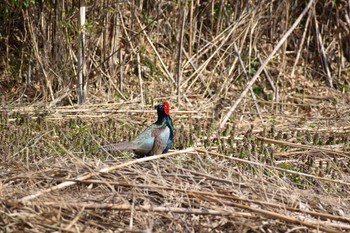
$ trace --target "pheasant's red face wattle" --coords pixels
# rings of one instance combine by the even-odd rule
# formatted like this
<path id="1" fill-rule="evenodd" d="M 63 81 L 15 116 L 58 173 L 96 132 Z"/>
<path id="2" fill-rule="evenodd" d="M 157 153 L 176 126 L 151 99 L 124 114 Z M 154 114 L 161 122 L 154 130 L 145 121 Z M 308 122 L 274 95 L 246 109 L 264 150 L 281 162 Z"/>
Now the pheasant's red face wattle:
<path id="1" fill-rule="evenodd" d="M 170 114 L 170 106 L 168 102 L 164 102 L 163 105 L 163 109 L 165 114 L 168 115 Z"/>

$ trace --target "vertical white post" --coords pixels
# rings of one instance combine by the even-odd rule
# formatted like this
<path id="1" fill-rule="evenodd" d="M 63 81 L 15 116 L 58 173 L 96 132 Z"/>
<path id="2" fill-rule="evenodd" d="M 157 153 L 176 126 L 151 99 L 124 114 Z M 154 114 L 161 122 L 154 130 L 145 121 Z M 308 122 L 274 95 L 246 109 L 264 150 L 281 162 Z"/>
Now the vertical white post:
<path id="1" fill-rule="evenodd" d="M 84 54 L 85 34 L 85 13 L 86 9 L 85 7 L 84 0 L 80 0 L 80 15 L 79 19 L 80 25 L 79 44 L 78 55 L 78 105 L 82 105 L 84 101 L 84 87 L 85 61 Z"/>

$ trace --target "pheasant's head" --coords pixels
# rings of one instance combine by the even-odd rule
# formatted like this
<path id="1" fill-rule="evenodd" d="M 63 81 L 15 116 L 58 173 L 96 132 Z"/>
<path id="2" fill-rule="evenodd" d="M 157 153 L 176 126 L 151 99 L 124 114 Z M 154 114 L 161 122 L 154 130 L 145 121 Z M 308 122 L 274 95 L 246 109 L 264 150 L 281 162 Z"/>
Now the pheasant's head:
<path id="1" fill-rule="evenodd" d="M 170 106 L 168 102 L 164 102 L 163 104 L 156 105 L 155 107 L 157 110 L 158 116 L 169 116 L 170 112 Z"/>

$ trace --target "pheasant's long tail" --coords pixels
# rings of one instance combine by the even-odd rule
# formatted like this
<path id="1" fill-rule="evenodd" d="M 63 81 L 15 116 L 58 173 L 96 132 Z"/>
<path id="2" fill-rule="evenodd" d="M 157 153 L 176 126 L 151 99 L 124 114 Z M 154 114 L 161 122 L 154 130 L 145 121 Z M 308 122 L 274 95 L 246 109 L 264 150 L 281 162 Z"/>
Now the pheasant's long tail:
<path id="1" fill-rule="evenodd" d="M 126 141 L 126 142 L 117 143 L 117 144 L 106 145 L 101 147 L 102 150 L 111 151 L 125 151 L 132 150 L 136 149 L 135 145 L 131 143 Z"/>

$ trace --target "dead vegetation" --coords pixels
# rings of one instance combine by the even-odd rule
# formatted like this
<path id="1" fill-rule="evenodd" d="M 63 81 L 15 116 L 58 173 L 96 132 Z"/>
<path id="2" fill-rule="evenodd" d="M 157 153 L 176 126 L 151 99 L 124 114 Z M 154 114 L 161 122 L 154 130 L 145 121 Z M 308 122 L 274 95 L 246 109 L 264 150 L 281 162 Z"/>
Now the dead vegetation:
<path id="1" fill-rule="evenodd" d="M 347 123 L 349 119 L 344 108 L 340 113 L 341 107 L 335 106 L 341 118 L 330 118 L 323 115 L 332 113 L 324 100 L 319 100 L 318 118 L 304 116 L 304 120 L 282 116 L 263 116 L 264 121 L 274 121 L 273 126 L 251 127 L 250 112 L 242 113 L 242 120 L 233 125 L 229 125 L 224 132 L 218 132 L 209 109 L 198 114 L 191 111 L 173 111 L 174 122 L 178 128 L 175 149 L 185 148 L 164 155 L 133 159 L 127 153 L 122 156 L 112 155 L 98 150 L 98 144 L 130 138 L 154 119 L 154 113 L 128 109 L 126 105 L 117 110 L 116 105 L 86 106 L 85 110 L 72 108 L 59 108 L 42 118 L 34 118 L 38 113 L 31 115 L 29 110 L 14 109 L 2 117 L 3 137 L 1 165 L 1 222 L 7 232 L 22 230 L 26 232 L 54 231 L 75 232 L 116 231 L 145 232 L 179 232 L 204 231 L 224 232 L 228 231 L 245 232 L 298 232 L 313 231 L 336 232 L 350 230 L 349 205 L 349 158 L 350 154 L 348 138 L 350 129 Z M 20 115 L 18 111 L 23 111 L 28 115 Z M 101 112 L 106 115 L 101 119 Z M 266 112 L 272 108 L 265 107 Z"/>
<path id="2" fill-rule="evenodd" d="M 87 2 L 86 81 L 87 93 L 85 105 L 76 106 L 76 38 L 78 33 L 76 1 L 67 2 L 55 1 L 56 5 L 29 2 L 27 7 L 8 2 L 0 7 L 1 18 L 5 26 L 0 26 L 5 37 L 1 37 L 1 59 L 0 94 L 2 101 L 0 120 L 0 231 L 10 232 L 350 232 L 350 136 L 349 53 L 347 40 L 349 36 L 348 3 L 344 1 L 314 1 L 306 2 L 284 1 L 189 1 L 182 2 L 145 1 L 115 1 Z M 150 106 L 165 99 L 171 102 L 171 113 L 176 131 L 174 150 L 167 154 L 135 159 L 129 154 L 112 154 L 99 150 L 100 145 L 130 139 L 154 121 L 155 113 Z"/>

